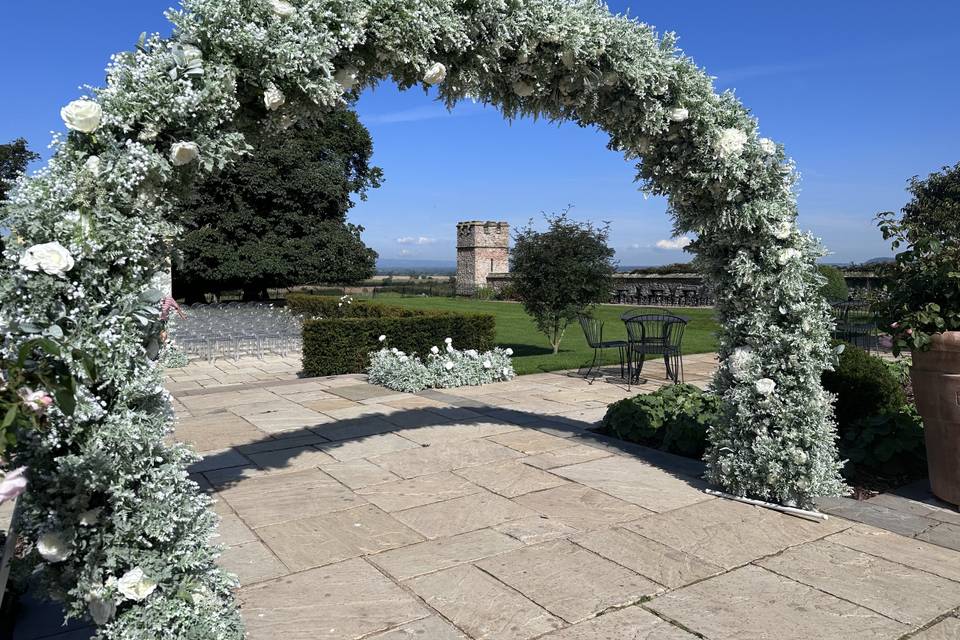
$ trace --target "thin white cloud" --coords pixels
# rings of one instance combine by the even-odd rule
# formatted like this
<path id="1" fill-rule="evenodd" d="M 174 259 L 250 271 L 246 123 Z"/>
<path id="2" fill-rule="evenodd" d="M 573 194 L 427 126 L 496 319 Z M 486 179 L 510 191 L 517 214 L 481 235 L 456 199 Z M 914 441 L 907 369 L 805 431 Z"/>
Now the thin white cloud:
<path id="1" fill-rule="evenodd" d="M 437 242 L 436 238 L 423 236 L 415 237 L 407 236 L 409 237 L 401 237 L 396 239 L 396 243 L 403 245 L 420 245 L 418 246 L 433 244 Z"/>
<path id="2" fill-rule="evenodd" d="M 382 124 L 389 124 L 420 121 L 451 117 L 458 113 L 449 111 L 444 106 L 435 104 L 431 104 L 414 108 L 391 112 L 366 116 L 361 118 L 364 123 L 369 125 Z"/>
<path id="3" fill-rule="evenodd" d="M 655 246 L 660 249 L 667 250 L 681 250 L 687 247 L 692 242 L 690 238 L 685 236 L 669 239 L 658 240 Z"/>

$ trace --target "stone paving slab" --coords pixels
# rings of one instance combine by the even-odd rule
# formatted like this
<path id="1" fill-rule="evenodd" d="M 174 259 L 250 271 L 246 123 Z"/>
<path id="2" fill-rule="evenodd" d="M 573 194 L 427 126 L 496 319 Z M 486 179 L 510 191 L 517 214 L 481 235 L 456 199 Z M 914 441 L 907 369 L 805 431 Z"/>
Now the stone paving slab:
<path id="1" fill-rule="evenodd" d="M 714 499 L 661 514 L 652 515 L 628 524 L 627 528 L 645 537 L 724 568 L 730 569 L 765 556 L 779 552 L 791 546 L 821 538 L 845 528 L 850 524 L 834 518 L 824 522 L 814 522 L 730 500 Z"/>
<path id="2" fill-rule="evenodd" d="M 428 617 L 431 612 L 404 590 L 362 559 L 352 559 L 347 561 L 299 573 L 241 590 L 240 594 L 248 640 L 354 640 L 376 632 L 385 631 L 409 622 Z"/>
<path id="3" fill-rule="evenodd" d="M 393 512 L 457 498 L 479 492 L 481 488 L 463 478 L 448 472 L 443 472 L 394 482 L 383 483 L 362 488 L 356 492 L 385 511 Z"/>
<path id="4" fill-rule="evenodd" d="M 489 463 L 522 456 L 517 451 L 484 439 L 477 439 L 461 442 L 443 442 L 423 447 L 404 450 L 377 456 L 374 461 L 380 466 L 404 478 L 413 478 L 419 476 Z"/>
<path id="5" fill-rule="evenodd" d="M 527 640 L 564 626 L 563 622 L 519 593 L 471 565 L 464 565 L 410 580 L 406 584 L 429 605 L 477 640 Z"/>
<path id="6" fill-rule="evenodd" d="M 572 538 L 574 542 L 598 554 L 630 569 L 668 588 L 678 588 L 716 574 L 723 572 L 722 568 L 704 560 L 643 537 L 631 531 L 621 528 L 610 528 L 579 535 Z"/>
<path id="7" fill-rule="evenodd" d="M 960 619 L 951 617 L 941 621 L 912 637 L 912 640 L 955 640 L 960 637 Z"/>
<path id="8" fill-rule="evenodd" d="M 412 622 L 387 632 L 368 637 L 373 640 L 469 640 L 466 636 L 454 627 L 437 616 L 431 617 Z"/>
<path id="9" fill-rule="evenodd" d="M 863 525 L 858 525 L 826 538 L 828 541 L 925 571 L 960 583 L 960 552 L 947 549 L 914 539 L 898 535 L 888 531 Z"/>
<path id="10" fill-rule="evenodd" d="M 657 597 L 645 606 L 650 609 L 711 640 L 894 640 L 910 630 L 909 626 L 849 602 L 755 566 L 747 566 Z"/>
<path id="11" fill-rule="evenodd" d="M 220 495 L 250 527 L 255 528 L 347 509 L 366 503 L 365 499 L 351 492 L 328 475 L 317 469 L 250 478 L 220 491 Z"/>
<path id="12" fill-rule="evenodd" d="M 291 571 L 299 571 L 353 557 L 372 554 L 417 543 L 423 540 L 422 536 L 373 505 L 365 505 L 356 508 L 256 529 L 256 533 L 264 542 Z"/>
<path id="13" fill-rule="evenodd" d="M 818 541 L 788 550 L 779 555 L 759 560 L 758 564 L 772 571 L 877 612 L 916 628 L 936 619 L 944 611 L 960 606 L 960 584 L 915 569 L 829 542 Z"/>
<path id="14" fill-rule="evenodd" d="M 604 615 L 543 636 L 541 640 L 694 640 L 695 636 L 675 626 L 638 606 L 633 606 Z"/>
<path id="15" fill-rule="evenodd" d="M 452 536 L 474 530 L 498 525 L 513 520 L 536 515 L 534 511 L 493 493 L 483 491 L 446 501 L 433 503 L 392 513 L 398 520 L 430 539 Z"/>
<path id="16" fill-rule="evenodd" d="M 524 494 L 564 485 L 568 482 L 560 477 L 514 460 L 509 461 L 471 467 L 455 471 L 455 473 L 478 485 L 507 498 L 513 498 Z"/>
<path id="17" fill-rule="evenodd" d="M 477 566 L 518 591 L 556 616 L 574 624 L 612 608 L 631 604 L 662 590 L 661 586 L 629 570 L 566 540 L 555 540 L 509 552 L 480 561 Z"/>
<path id="18" fill-rule="evenodd" d="M 450 537 L 433 540 L 378 554 L 371 558 L 372 562 L 397 579 L 404 580 L 478 560 L 522 547 L 522 543 L 509 536 L 490 529 L 482 529 Z"/>
<path id="19" fill-rule="evenodd" d="M 586 531 L 635 520 L 650 512 L 639 507 L 590 488 L 575 484 L 569 484 L 516 497 L 515 502 L 536 511 L 549 518 L 580 531 Z"/>
<path id="20" fill-rule="evenodd" d="M 917 535 L 918 539 L 955 550 L 960 551 L 960 525 L 945 523 L 939 523 Z"/>
<path id="21" fill-rule="evenodd" d="M 708 485 L 692 479 L 682 479 L 652 467 L 638 460 L 621 456 L 611 456 L 584 463 L 552 469 L 553 473 L 655 512 L 669 511 L 713 499 L 702 491 Z"/>

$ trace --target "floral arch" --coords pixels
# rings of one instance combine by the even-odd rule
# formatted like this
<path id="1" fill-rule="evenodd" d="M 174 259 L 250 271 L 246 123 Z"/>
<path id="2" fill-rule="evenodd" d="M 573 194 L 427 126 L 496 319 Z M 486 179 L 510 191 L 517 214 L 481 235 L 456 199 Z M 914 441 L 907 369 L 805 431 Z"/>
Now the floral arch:
<path id="1" fill-rule="evenodd" d="M 92 615 L 102 638 L 238 638 L 244 633 L 231 594 L 231 580 L 214 565 L 217 553 L 208 540 L 216 521 L 207 501 L 183 469 L 193 454 L 163 441 L 173 419 L 160 371 L 146 356 L 156 343 L 158 294 L 150 284 L 168 256 L 168 239 L 176 235 L 175 202 L 195 174 L 222 167 L 247 150 L 243 132 L 253 127 L 284 127 L 357 96 L 360 90 L 390 77 L 403 88 L 433 84 L 449 106 L 468 96 L 498 106 L 506 117 L 533 115 L 598 127 L 609 134 L 609 147 L 637 160 L 638 177 L 649 192 L 667 196 L 677 231 L 696 234 L 692 248 L 716 292 L 722 365 L 713 383 L 727 410 L 709 434 L 708 478 L 729 492 L 799 506 L 842 491 L 830 397 L 820 388 L 820 374 L 831 362 L 828 307 L 817 292 L 821 283 L 814 264 L 822 249 L 795 226 L 794 168 L 778 144 L 759 136 L 757 123 L 731 93 L 715 94 L 710 77 L 674 47 L 674 39 L 587 0 L 186 0 L 183 9 L 168 14 L 175 27 L 173 38 L 143 37 L 135 51 L 113 56 L 106 85 L 61 112 L 69 130 L 46 169 L 18 184 L 0 222 L 10 229 L 0 280 L 5 357 L 13 360 L 25 342 L 35 361 L 67 369 L 75 383 L 75 410 L 54 402 L 39 429 L 25 431 L 9 452 L 13 464 L 28 466 L 31 488 L 24 500 L 22 533 L 37 544 L 42 575 L 73 616 Z"/>

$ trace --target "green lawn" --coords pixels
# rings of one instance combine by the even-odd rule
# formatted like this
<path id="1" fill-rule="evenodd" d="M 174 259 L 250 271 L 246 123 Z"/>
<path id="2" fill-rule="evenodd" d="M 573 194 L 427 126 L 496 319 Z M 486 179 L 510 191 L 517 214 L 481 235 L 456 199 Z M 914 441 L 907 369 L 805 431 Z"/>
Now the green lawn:
<path id="1" fill-rule="evenodd" d="M 532 320 L 524 311 L 520 304 L 507 302 L 433 297 L 404 297 L 383 295 L 376 298 L 379 302 L 412 308 L 472 312 L 493 314 L 496 318 L 496 338 L 498 346 L 511 347 L 514 351 L 514 368 L 520 374 L 575 368 L 589 364 L 594 352 L 587 345 L 579 324 L 573 324 L 567 329 L 558 354 L 554 355 L 544 335 L 538 331 Z M 711 352 L 716 349 L 716 332 L 718 327 L 711 308 L 683 308 L 670 311 L 689 320 L 683 339 L 683 352 L 688 354 Z M 613 305 L 601 305 L 594 313 L 605 322 L 604 340 L 626 339 L 625 327 L 619 316 L 629 307 Z M 607 350 L 604 354 L 604 364 L 614 364 L 618 362 L 617 350 Z"/>

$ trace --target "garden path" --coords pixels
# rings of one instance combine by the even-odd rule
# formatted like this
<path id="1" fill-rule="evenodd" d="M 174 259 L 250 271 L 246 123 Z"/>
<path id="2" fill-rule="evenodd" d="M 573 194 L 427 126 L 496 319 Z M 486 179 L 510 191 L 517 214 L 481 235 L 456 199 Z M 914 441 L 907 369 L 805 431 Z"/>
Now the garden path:
<path id="1" fill-rule="evenodd" d="M 190 469 L 200 485 L 216 498 L 224 565 L 241 579 L 240 597 L 250 639 L 490 640 L 623 640 L 639 638 L 678 640 L 822 640 L 951 639 L 960 637 L 960 552 L 910 531 L 893 532 L 840 517 L 817 523 L 703 494 L 702 464 L 590 433 L 610 402 L 663 385 L 663 367 L 648 362 L 648 383 L 638 389 L 601 381 L 591 384 L 564 372 L 537 374 L 482 387 L 403 394 L 367 384 L 362 375 L 296 380 L 294 360 L 239 361 L 225 371 L 221 364 L 197 363 L 170 375 L 180 422 L 175 437 L 193 444 L 205 458 Z M 704 386 L 716 366 L 712 355 L 686 357 L 687 381 Z M 915 515 L 960 529 L 947 510 Z M 48 638 L 73 640 L 85 631 L 60 629 Z"/>

